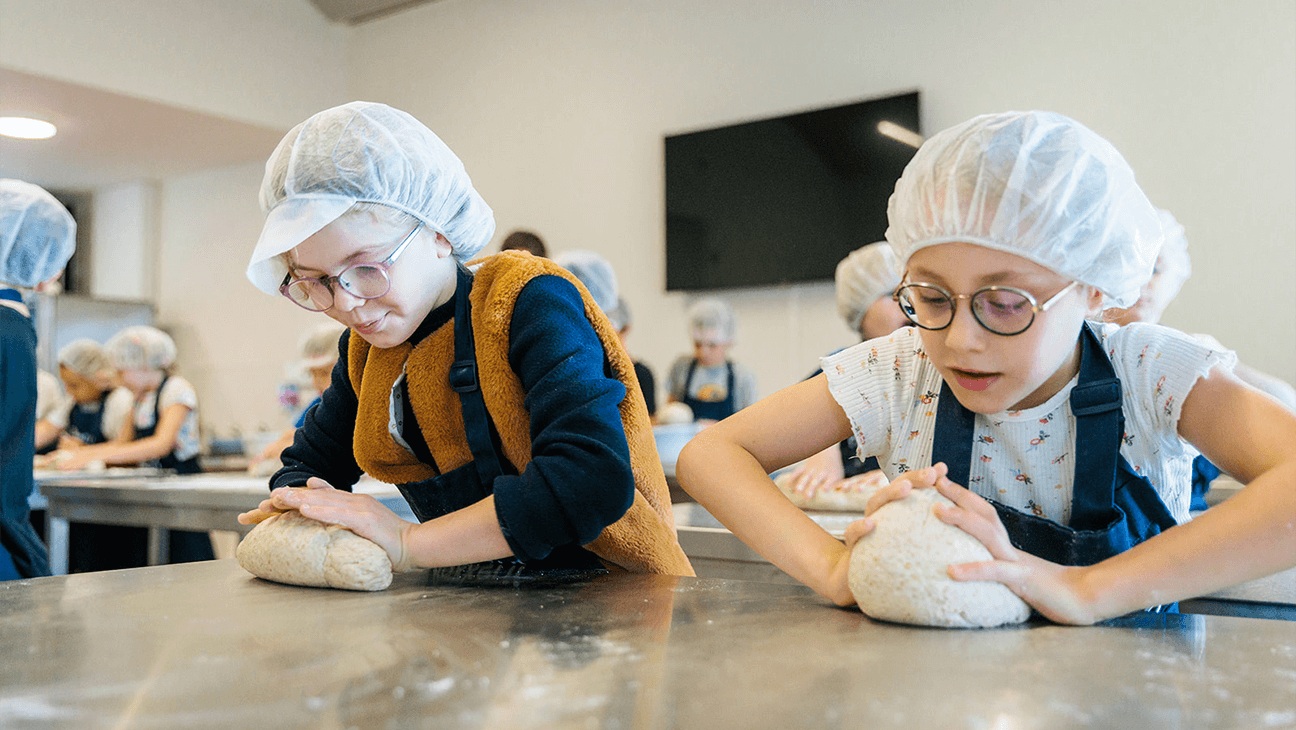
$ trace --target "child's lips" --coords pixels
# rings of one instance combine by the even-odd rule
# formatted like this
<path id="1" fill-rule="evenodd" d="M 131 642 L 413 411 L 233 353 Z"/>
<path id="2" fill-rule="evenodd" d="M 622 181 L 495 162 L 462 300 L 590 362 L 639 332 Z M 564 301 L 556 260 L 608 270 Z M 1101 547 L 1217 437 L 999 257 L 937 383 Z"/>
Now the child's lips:
<path id="1" fill-rule="evenodd" d="M 362 335 L 368 334 L 372 334 L 380 328 L 385 316 L 383 316 L 366 323 L 354 325 L 354 329 Z"/>
<path id="2" fill-rule="evenodd" d="M 964 389 L 974 391 L 983 391 L 997 381 L 1000 374 L 977 371 L 973 371 L 951 368 L 951 372 L 958 384 Z"/>

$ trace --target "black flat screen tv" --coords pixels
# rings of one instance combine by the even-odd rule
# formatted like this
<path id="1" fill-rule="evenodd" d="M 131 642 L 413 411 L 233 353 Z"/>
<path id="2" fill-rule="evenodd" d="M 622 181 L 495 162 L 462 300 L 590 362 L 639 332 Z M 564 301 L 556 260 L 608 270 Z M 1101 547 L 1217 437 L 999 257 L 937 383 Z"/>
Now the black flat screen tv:
<path id="1" fill-rule="evenodd" d="M 666 287 L 668 291 L 690 291 L 832 280 L 837 263 L 855 249 L 885 237 L 887 202 L 896 182 L 920 142 L 919 92 L 915 92 L 665 137 Z"/>

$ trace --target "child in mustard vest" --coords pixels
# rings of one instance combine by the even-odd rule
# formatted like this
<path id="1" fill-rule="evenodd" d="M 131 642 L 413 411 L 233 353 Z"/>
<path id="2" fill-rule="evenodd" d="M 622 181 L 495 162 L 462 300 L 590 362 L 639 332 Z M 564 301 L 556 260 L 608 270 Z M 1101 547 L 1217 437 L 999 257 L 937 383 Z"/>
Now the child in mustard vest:
<path id="1" fill-rule="evenodd" d="M 268 217 L 247 271 L 257 288 L 346 325 L 331 383 L 282 456 L 284 467 L 271 478 L 272 497 L 239 520 L 250 525 L 279 510 L 298 509 L 305 516 L 348 528 L 385 548 L 397 570 L 503 562 L 509 571 L 554 568 L 693 574 L 675 535 L 668 491 L 632 365 L 598 306 L 574 276 L 547 260 L 511 250 L 466 265 L 492 238 L 495 220 L 457 158 L 427 127 L 405 113 L 380 104 L 355 102 L 319 113 L 289 132 L 269 160 L 260 196 Z M 347 491 L 362 473 L 399 486 L 421 523 L 407 523 L 371 498 Z"/>
<path id="2" fill-rule="evenodd" d="M 877 490 L 865 514 L 915 488 L 935 488 L 955 505 L 935 508 L 935 516 L 962 529 L 986 545 L 994 560 L 949 566 L 952 579 L 999 581 L 1053 621 L 1084 624 L 1202 594 L 1289 568 L 1296 562 L 1296 416 L 1231 374 L 1236 356 L 1169 328 L 1144 323 L 1120 327 L 1091 321 L 1107 306 L 1129 307 L 1150 277 L 1162 237 L 1161 224 L 1127 163 L 1109 143 L 1072 119 L 1043 111 L 977 117 L 929 138 L 906 167 L 889 202 L 887 237 L 906 270 L 895 297 L 912 325 L 823 359 L 824 374 L 792 386 L 698 435 L 680 454 L 676 473 L 683 487 L 744 542 L 792 575 L 840 605 L 855 603 L 846 583 L 851 545 L 874 527 L 871 517 L 851 524 L 843 545 L 782 496 L 766 474 L 855 434 L 860 457 L 876 456 L 892 484 Z M 1239 494 L 1193 519 L 1189 517 L 1191 463 L 1198 450 L 1248 486 Z"/>

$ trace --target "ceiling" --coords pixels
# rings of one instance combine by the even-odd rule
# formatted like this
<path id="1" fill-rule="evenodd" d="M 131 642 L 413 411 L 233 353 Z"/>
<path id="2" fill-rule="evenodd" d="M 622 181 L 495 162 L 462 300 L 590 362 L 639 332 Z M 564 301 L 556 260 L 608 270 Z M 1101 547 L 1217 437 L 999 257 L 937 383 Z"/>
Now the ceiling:
<path id="1" fill-rule="evenodd" d="M 21 140 L 0 136 L 0 177 L 20 178 L 56 192 L 78 193 L 124 181 L 161 178 L 266 159 L 287 130 L 272 129 L 119 94 L 0 68 L 0 116 L 33 116 L 56 124 L 59 133 L 49 140 Z"/>

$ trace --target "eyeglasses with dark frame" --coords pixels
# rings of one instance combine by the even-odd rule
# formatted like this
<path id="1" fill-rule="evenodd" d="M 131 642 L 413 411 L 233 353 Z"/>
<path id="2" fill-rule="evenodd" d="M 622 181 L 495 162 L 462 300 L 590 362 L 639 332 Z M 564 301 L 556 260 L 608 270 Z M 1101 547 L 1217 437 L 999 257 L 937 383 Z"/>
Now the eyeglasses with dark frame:
<path id="1" fill-rule="evenodd" d="M 391 283 L 388 270 L 396 261 L 423 226 L 421 221 L 415 227 L 384 260 L 374 263 L 359 263 L 348 267 L 336 276 L 303 277 L 291 280 L 291 271 L 286 275 L 279 289 L 280 293 L 299 306 L 310 311 L 319 312 L 330 310 L 334 303 L 333 282 L 338 283 L 349 295 L 366 300 L 382 297 L 390 290 Z"/>
<path id="2" fill-rule="evenodd" d="M 989 286 L 981 288 L 971 294 L 953 294 L 941 286 L 926 282 L 903 283 L 892 296 L 908 320 L 922 329 L 943 330 L 952 324 L 958 299 L 970 300 L 973 315 L 977 322 L 988 331 L 1003 336 L 1013 336 L 1026 331 L 1033 323 L 1037 314 L 1044 312 L 1081 282 L 1073 281 L 1041 305 L 1030 292 L 1012 287 L 1000 286 Z"/>

